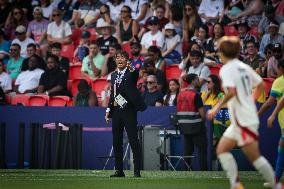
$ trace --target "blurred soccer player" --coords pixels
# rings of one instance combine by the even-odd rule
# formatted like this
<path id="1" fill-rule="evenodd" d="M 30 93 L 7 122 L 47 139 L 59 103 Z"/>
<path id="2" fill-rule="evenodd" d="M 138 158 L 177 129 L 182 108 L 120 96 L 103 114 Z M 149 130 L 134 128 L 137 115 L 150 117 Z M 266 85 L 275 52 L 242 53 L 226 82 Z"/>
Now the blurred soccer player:
<path id="1" fill-rule="evenodd" d="M 224 133 L 217 147 L 217 154 L 221 164 L 229 179 L 232 189 L 244 189 L 243 185 L 240 183 L 236 161 L 230 152 L 230 150 L 236 146 L 240 147 L 248 159 L 259 173 L 261 173 L 265 180 L 270 183 L 273 189 L 281 188 L 281 184 L 275 184 L 273 169 L 267 160 L 262 156 L 261 156 L 259 151 L 258 134 L 259 120 L 256 107 L 254 101 L 260 94 L 263 87 L 263 83 L 261 77 L 256 74 L 249 66 L 237 59 L 241 48 L 239 38 L 235 37 L 229 37 L 225 36 L 220 40 L 219 47 L 221 61 L 225 64 L 220 71 L 220 76 L 222 80 L 225 91 L 225 97 L 215 106 L 208 112 L 208 118 L 213 120 L 219 109 L 227 103 L 230 114 L 231 123 L 232 123 Z M 252 94 L 252 89 L 255 88 L 254 94 Z"/>
<path id="2" fill-rule="evenodd" d="M 277 103 L 284 94 L 284 60 L 280 60 L 277 66 L 278 77 L 279 76 L 273 83 L 270 94 L 269 98 L 267 100 L 262 106 L 259 111 L 259 115 L 266 111 L 273 105 Z M 280 179 L 282 175 L 284 166 L 284 109 L 280 110 L 281 108 L 278 111 L 277 108 L 276 108 L 268 120 L 268 126 L 271 127 L 274 120 L 278 112 L 278 119 L 281 130 L 281 137 L 279 140 L 278 150 L 278 154 L 276 163 L 275 178 L 275 179 L 277 183 Z M 269 186 L 269 184 L 265 182 L 264 186 Z"/>

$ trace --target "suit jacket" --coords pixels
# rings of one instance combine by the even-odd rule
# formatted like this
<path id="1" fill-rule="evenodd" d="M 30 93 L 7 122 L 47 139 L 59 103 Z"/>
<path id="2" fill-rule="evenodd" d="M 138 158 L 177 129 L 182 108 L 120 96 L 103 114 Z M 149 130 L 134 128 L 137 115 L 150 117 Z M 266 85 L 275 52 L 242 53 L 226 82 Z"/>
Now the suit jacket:
<path id="1" fill-rule="evenodd" d="M 134 70 L 135 71 L 131 71 L 127 68 L 120 84 L 116 89 L 116 95 L 120 94 L 122 96 L 126 99 L 128 103 L 127 104 L 125 108 L 130 108 L 134 110 L 132 111 L 144 111 L 147 107 L 145 104 L 143 99 L 139 91 L 136 86 L 138 77 L 138 71 Z M 115 71 L 111 76 L 111 83 L 112 83 L 111 87 L 111 91 L 109 103 L 108 108 L 110 108 L 110 118 L 114 107 L 114 97 L 115 99 L 114 92 L 114 88 L 115 82 L 118 72 L 119 71 Z"/>

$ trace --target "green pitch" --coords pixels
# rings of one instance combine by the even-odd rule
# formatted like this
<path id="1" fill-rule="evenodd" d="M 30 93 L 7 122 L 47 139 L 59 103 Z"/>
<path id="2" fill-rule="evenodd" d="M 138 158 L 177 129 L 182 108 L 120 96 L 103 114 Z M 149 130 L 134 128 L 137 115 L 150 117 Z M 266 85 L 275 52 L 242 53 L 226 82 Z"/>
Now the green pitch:
<path id="1" fill-rule="evenodd" d="M 226 178 L 224 172 L 185 172 L 177 171 L 179 172 L 167 171 L 142 171 L 142 178 L 133 178 L 133 175 L 131 171 L 126 171 L 126 178 L 109 178 L 109 175 L 114 172 L 112 171 L 73 170 L 0 170 L 0 189 L 229 189 L 229 182 Z M 263 180 L 259 174 L 255 172 L 241 172 L 240 175 L 241 180 L 247 189 L 262 189 Z"/>

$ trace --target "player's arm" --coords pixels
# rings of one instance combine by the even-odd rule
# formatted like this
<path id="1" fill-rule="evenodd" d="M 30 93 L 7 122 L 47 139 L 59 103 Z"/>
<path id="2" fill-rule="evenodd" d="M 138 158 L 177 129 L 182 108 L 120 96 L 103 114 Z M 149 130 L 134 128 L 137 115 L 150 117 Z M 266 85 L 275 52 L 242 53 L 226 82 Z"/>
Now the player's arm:
<path id="1" fill-rule="evenodd" d="M 233 97 L 236 95 L 236 88 L 234 87 L 228 87 L 227 90 L 227 92 L 222 100 L 221 100 L 210 110 L 209 110 L 207 115 L 208 119 L 212 120 L 220 109 Z"/>
<path id="2" fill-rule="evenodd" d="M 266 102 L 262 105 L 258 112 L 258 115 L 260 115 L 267 111 L 267 110 L 273 106 L 273 103 L 274 105 L 277 101 L 275 97 L 271 96 L 270 95 Z"/>
<path id="3" fill-rule="evenodd" d="M 266 90 L 264 89 L 264 85 L 262 81 L 261 83 L 260 83 L 256 86 L 255 87 L 253 94 L 252 93 L 253 97 L 254 101 L 255 101 L 259 98 L 262 93 L 262 91 Z"/>
<path id="4" fill-rule="evenodd" d="M 271 115 L 268 119 L 267 123 L 268 125 L 268 127 L 272 127 L 272 125 L 277 115 L 284 107 L 284 96 L 283 96 L 278 103 L 276 107 Z"/>

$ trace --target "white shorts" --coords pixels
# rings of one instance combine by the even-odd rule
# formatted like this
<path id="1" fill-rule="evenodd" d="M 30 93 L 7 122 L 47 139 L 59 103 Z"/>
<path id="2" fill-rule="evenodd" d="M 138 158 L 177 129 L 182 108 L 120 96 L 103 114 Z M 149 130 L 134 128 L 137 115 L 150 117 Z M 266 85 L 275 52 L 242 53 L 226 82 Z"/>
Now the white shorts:
<path id="1" fill-rule="evenodd" d="M 231 124 L 226 130 L 223 135 L 225 137 L 236 141 L 238 146 L 241 147 L 251 143 L 251 142 L 256 141 L 257 141 L 259 137 L 258 130 L 258 124 L 257 126 L 243 127 L 235 126 Z"/>

